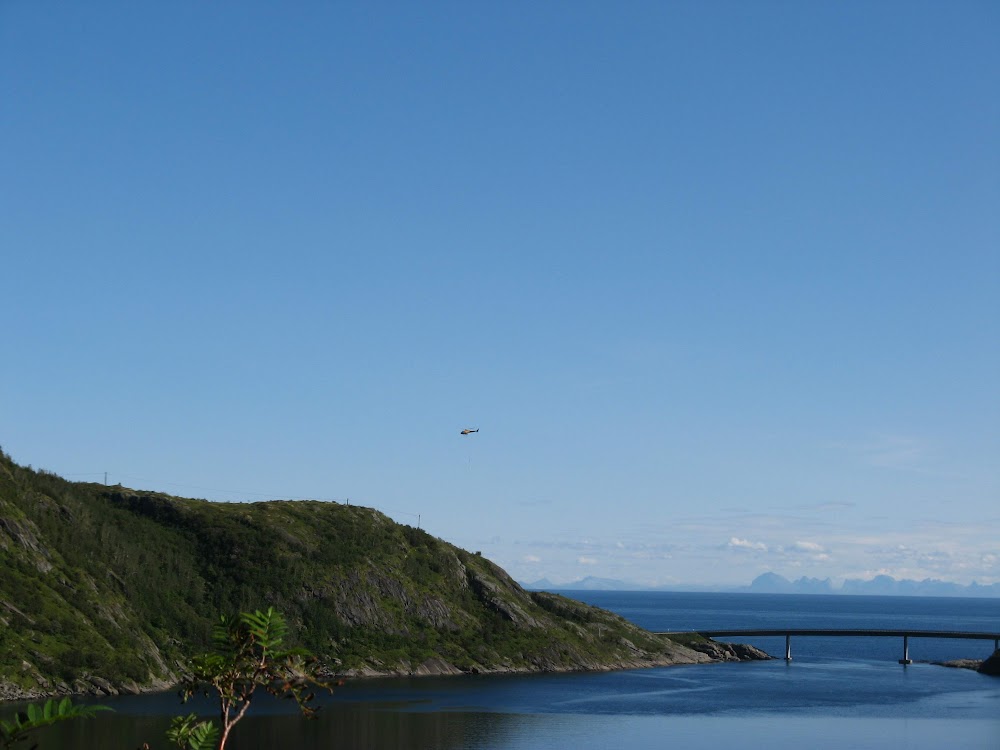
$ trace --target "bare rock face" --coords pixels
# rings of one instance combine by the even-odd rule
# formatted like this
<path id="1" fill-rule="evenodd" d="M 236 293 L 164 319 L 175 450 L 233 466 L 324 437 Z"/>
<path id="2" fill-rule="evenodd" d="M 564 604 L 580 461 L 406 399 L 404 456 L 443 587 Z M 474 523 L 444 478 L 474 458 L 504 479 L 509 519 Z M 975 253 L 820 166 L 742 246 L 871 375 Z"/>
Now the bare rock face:
<path id="1" fill-rule="evenodd" d="M 978 671 L 979 673 L 994 676 L 1000 676 L 1000 649 L 998 649 L 980 665 Z"/>
<path id="2" fill-rule="evenodd" d="M 530 606 L 531 599 L 509 577 L 506 573 L 494 565 L 489 564 L 497 580 L 491 580 L 470 569 L 466 572 L 470 586 L 480 600 L 510 622 L 525 628 L 538 628 L 543 626 L 539 621 L 527 613 L 521 604 Z M 519 593 L 524 601 L 520 604 L 513 601 L 513 597 Z"/>
<path id="3" fill-rule="evenodd" d="M 436 657 L 430 657 L 421 664 L 414 668 L 411 674 L 423 676 L 426 675 L 459 675 L 464 673 L 446 661 Z"/>
<path id="4" fill-rule="evenodd" d="M 0 544 L 4 549 L 8 549 L 8 544 L 5 537 L 9 537 L 15 543 L 26 550 L 36 568 L 42 573 L 48 573 L 53 567 L 49 550 L 37 538 L 37 527 L 31 521 L 0 517 Z"/>
<path id="5" fill-rule="evenodd" d="M 726 644 L 730 646 L 740 661 L 770 660 L 774 658 L 762 650 L 747 644 Z"/>
<path id="6" fill-rule="evenodd" d="M 715 661 L 745 661 L 768 660 L 773 658 L 765 652 L 750 645 L 724 643 L 713 641 L 692 644 L 691 648 L 712 657 Z"/>

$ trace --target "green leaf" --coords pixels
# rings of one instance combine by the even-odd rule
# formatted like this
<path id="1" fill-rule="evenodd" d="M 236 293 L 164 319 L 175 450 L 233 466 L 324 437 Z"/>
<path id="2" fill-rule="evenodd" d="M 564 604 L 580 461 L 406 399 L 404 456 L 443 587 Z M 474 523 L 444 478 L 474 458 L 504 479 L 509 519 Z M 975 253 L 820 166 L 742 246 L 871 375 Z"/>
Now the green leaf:
<path id="1" fill-rule="evenodd" d="M 193 728 L 189 742 L 189 746 L 191 750 L 213 750 L 219 737 L 219 728 L 212 722 L 205 721 Z"/>
<path id="2" fill-rule="evenodd" d="M 241 622 L 246 626 L 250 633 L 262 648 L 270 650 L 276 648 L 282 641 L 287 633 L 287 625 L 282 615 L 274 610 L 272 606 L 264 612 L 258 610 L 252 613 L 245 612 L 240 615 Z"/>
<path id="3" fill-rule="evenodd" d="M 16 715 L 13 720 L 0 722 L 0 729 L 2 733 L 3 746 L 11 745 L 24 739 L 27 733 L 37 729 L 60 721 L 77 718 L 92 718 L 97 712 L 111 709 L 105 706 L 93 705 L 74 705 L 69 698 L 64 698 L 61 702 L 51 698 L 41 706 L 31 703 L 23 712 Z"/>
<path id="4" fill-rule="evenodd" d="M 166 734 L 167 739 L 174 743 L 180 748 L 187 750 L 213 750 L 219 735 L 218 727 L 212 721 L 206 720 L 198 721 L 197 715 L 193 713 L 186 716 L 174 717 Z"/>

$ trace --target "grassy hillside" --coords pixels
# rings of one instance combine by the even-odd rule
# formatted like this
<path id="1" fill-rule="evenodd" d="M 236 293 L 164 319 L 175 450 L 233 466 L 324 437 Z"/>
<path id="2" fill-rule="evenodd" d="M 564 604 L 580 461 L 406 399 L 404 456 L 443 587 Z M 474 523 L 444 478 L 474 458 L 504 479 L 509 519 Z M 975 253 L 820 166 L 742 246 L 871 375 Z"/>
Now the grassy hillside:
<path id="1" fill-rule="evenodd" d="M 184 657 L 208 645 L 210 627 L 220 614 L 273 606 L 285 613 L 300 642 L 341 673 L 582 669 L 703 660 L 707 657 L 645 632 L 604 611 L 549 594 L 525 592 L 493 563 L 367 508 L 309 501 L 218 503 L 72 481 L 23 467 L 0 455 L 0 697 L 124 687 L 129 690 L 174 682 Z"/>

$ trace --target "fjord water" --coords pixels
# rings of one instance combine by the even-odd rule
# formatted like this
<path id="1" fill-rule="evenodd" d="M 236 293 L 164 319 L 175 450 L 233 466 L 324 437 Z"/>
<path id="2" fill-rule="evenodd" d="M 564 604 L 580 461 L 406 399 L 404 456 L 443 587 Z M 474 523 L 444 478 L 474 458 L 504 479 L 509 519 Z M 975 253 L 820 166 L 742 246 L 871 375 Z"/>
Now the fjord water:
<path id="1" fill-rule="evenodd" d="M 678 631 L 724 629 L 866 629 L 991 632 L 1000 632 L 1000 598 L 971 598 L 701 593 L 574 591 L 566 595 L 615 612 L 650 631 Z M 852 661 L 859 659 L 898 660 L 903 655 L 900 638 L 839 638 L 801 637 L 793 640 L 792 660 L 809 659 Z M 910 658 L 919 661 L 940 661 L 962 658 L 984 658 L 993 652 L 992 641 L 968 641 L 920 638 L 910 640 Z M 776 656 L 784 654 L 784 637 L 743 639 Z"/>
<path id="2" fill-rule="evenodd" d="M 1000 679 L 920 662 L 958 658 L 985 658 L 992 650 L 992 641 L 911 640 L 910 655 L 917 663 L 900 667 L 901 645 L 897 638 L 793 638 L 793 661 L 698 665 L 610 673 L 354 680 L 323 699 L 319 719 L 304 722 L 289 704 L 264 700 L 236 730 L 233 747 L 242 750 L 273 748 L 431 748 L 492 750 L 642 748 L 893 748 L 916 750 L 947 748 L 1000 748 Z M 995 632 L 1000 629 L 1000 599 L 979 599 L 669 593 L 657 592 L 569 592 L 573 597 L 610 609 L 653 631 L 722 628 L 898 628 Z M 144 742 L 164 748 L 163 730 L 181 707 L 172 693 L 102 700 L 117 713 L 55 727 L 41 737 L 43 748 L 137 748 Z M 784 638 L 752 641 L 774 655 L 783 654 Z M 196 707 L 210 716 L 208 703 Z"/>

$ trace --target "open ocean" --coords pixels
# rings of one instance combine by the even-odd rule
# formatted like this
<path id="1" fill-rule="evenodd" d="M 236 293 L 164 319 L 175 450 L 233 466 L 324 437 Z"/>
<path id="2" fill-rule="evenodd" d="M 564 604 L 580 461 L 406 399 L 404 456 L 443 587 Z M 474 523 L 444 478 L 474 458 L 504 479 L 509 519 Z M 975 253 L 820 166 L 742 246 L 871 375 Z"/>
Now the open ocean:
<path id="1" fill-rule="evenodd" d="M 1000 750 L 1000 678 L 919 662 L 960 658 L 984 658 L 992 652 L 993 642 L 910 639 L 911 666 L 898 665 L 903 646 L 897 638 L 792 638 L 792 661 L 695 665 L 611 673 L 355 680 L 323 699 L 319 719 L 305 722 L 285 703 L 263 701 L 234 732 L 233 750 L 269 750 L 277 748 L 513 750 L 543 749 L 594 750 L 612 748 L 766 748 L 773 750 L 888 748 L 930 750 L 969 748 Z M 924 598 L 642 592 L 562 592 L 618 613 L 639 625 L 655 631 L 724 628 L 829 628 L 1000 631 L 1000 599 Z M 170 693 L 101 700 L 116 710 L 85 722 L 71 722 L 40 733 L 41 749 L 134 750 L 147 741 L 154 748 L 167 747 L 163 734 L 171 716 L 191 710 Z M 783 656 L 784 638 L 748 639 L 775 656 Z"/>

